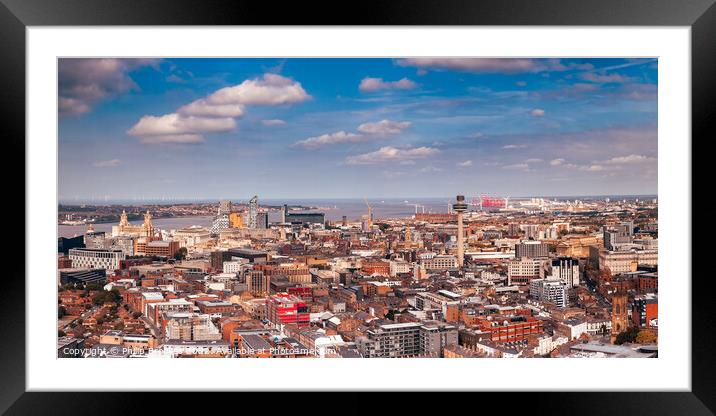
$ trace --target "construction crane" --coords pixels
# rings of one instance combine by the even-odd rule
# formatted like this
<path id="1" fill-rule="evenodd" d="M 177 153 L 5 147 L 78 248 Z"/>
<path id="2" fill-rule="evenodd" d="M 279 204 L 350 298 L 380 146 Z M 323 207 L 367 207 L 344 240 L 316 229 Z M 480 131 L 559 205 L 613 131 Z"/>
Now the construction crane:
<path id="1" fill-rule="evenodd" d="M 373 216 L 372 207 L 369 203 L 367 199 L 367 198 L 364 197 L 364 200 L 366 204 L 368 209 L 367 220 L 367 224 L 369 229 L 371 229 L 373 224 Z"/>

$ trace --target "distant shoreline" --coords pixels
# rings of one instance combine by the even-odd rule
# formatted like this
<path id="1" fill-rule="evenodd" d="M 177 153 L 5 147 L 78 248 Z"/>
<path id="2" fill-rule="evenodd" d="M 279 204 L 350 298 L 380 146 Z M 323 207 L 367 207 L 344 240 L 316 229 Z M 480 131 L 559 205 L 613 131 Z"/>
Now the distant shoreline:
<path id="1" fill-rule="evenodd" d="M 149 199 L 142 201 L 130 201 L 121 199 L 113 200 L 81 200 L 69 202 L 61 201 L 57 205 L 70 206 L 86 205 L 105 206 L 165 206 L 199 204 L 217 204 L 220 200 L 239 201 L 248 201 L 248 198 L 233 198 L 199 199 L 193 200 L 177 198 L 174 202 Z M 589 200 L 610 198 L 611 199 L 649 199 L 658 198 L 658 194 L 625 195 L 616 194 L 612 195 L 547 195 L 525 196 L 509 196 L 510 200 L 528 200 L 534 198 L 566 200 L 582 199 Z M 299 198 L 259 198 L 259 204 L 264 207 L 271 208 L 280 208 L 284 203 L 295 204 L 301 201 L 343 202 L 348 201 L 362 201 L 364 197 L 338 197 L 334 198 L 326 197 L 303 197 Z M 443 200 L 456 197 L 452 196 L 405 196 L 401 197 L 393 196 L 389 197 L 369 196 L 365 198 L 371 201 L 382 200 L 390 201 L 411 200 Z M 506 197 L 505 195 L 490 193 L 473 194 L 466 192 L 465 197 L 476 197 L 482 195 L 489 195 L 493 197 Z M 247 205 L 249 202 L 233 202 L 239 205 Z M 261 201 L 274 203 L 272 204 L 262 204 Z M 277 200 L 280 204 L 274 205 Z"/>
<path id="2" fill-rule="evenodd" d="M 181 219 L 198 218 L 212 218 L 214 215 L 188 215 L 186 216 L 157 217 L 152 217 L 152 221 L 163 220 Z M 116 224 L 120 221 L 118 220 L 116 221 L 87 222 L 82 224 L 63 224 L 58 222 L 58 226 L 74 227 L 83 226 L 95 225 Z M 130 224 L 133 223 L 139 224 L 144 220 L 140 219 L 129 219 Z"/>

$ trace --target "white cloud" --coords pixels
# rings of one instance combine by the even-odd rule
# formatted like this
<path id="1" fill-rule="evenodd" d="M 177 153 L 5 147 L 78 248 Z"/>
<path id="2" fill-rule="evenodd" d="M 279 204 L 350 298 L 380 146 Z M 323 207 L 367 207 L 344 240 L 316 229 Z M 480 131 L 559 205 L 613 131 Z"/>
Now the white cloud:
<path id="1" fill-rule="evenodd" d="M 467 161 L 459 162 L 458 165 L 460 167 L 469 167 L 473 165 L 473 164 L 472 160 L 465 160 Z"/>
<path id="2" fill-rule="evenodd" d="M 411 66 L 421 68 L 428 68 L 460 71 L 465 72 L 488 73 L 523 73 L 547 71 L 564 71 L 572 69 L 579 69 L 588 70 L 594 68 L 589 64 L 578 64 L 574 63 L 567 65 L 562 64 L 559 59 L 540 59 L 518 58 L 447 58 L 435 57 L 433 58 L 409 58 L 397 60 L 397 64 L 401 66 Z"/>
<path id="3" fill-rule="evenodd" d="M 527 146 L 528 145 L 520 144 L 507 144 L 509 145 L 502 146 L 502 149 L 510 150 L 511 149 L 517 149 L 526 148 Z"/>
<path id="4" fill-rule="evenodd" d="M 276 74 L 266 73 L 263 77 L 244 81 L 240 84 L 232 87 L 225 87 L 207 96 L 205 100 L 210 105 L 224 105 L 229 104 L 252 105 L 278 105 L 300 103 L 312 98 L 303 88 L 300 83 L 286 77 Z"/>
<path id="5" fill-rule="evenodd" d="M 631 100 L 644 101 L 653 101 L 657 100 L 657 93 L 658 87 L 654 84 L 624 84 L 617 93 L 619 97 Z"/>
<path id="6" fill-rule="evenodd" d="M 91 110 L 90 104 L 81 99 L 65 97 L 60 96 L 58 100 L 58 107 L 60 115 L 77 115 L 86 113 Z"/>
<path id="7" fill-rule="evenodd" d="M 361 133 L 371 135 L 382 136 L 386 136 L 400 134 L 404 130 L 410 127 L 412 123 L 405 121 L 401 122 L 384 119 L 378 122 L 368 123 L 364 123 L 358 126 L 357 130 Z"/>
<path id="8" fill-rule="evenodd" d="M 175 135 L 168 135 L 148 136 L 140 137 L 140 143 L 145 144 L 166 144 L 170 143 L 181 144 L 196 144 L 204 142 L 205 140 L 204 136 L 196 134 L 179 134 Z"/>
<path id="9" fill-rule="evenodd" d="M 615 157 L 605 161 L 602 163 L 609 164 L 631 164 L 647 162 L 657 160 L 654 158 L 648 157 L 643 155 L 631 154 L 632 155 L 625 156 Z"/>
<path id="10" fill-rule="evenodd" d="M 525 163 L 541 163 L 545 161 L 543 159 L 535 158 L 532 158 L 525 160 Z"/>
<path id="11" fill-rule="evenodd" d="M 269 119 L 267 120 L 262 120 L 261 123 L 266 126 L 273 126 L 284 125 L 287 123 L 283 120 L 279 119 Z"/>
<path id="12" fill-rule="evenodd" d="M 225 132 L 233 130 L 236 126 L 234 118 L 213 118 L 189 116 L 183 116 L 176 113 L 172 113 L 161 116 L 143 116 L 127 133 L 133 136 L 140 138 L 142 143 L 195 143 L 203 141 L 202 133 L 216 133 Z"/>
<path id="13" fill-rule="evenodd" d="M 179 114 L 187 116 L 214 117 L 226 117 L 235 118 L 242 117 L 245 113 L 245 107 L 240 104 L 232 104 L 214 105 L 210 104 L 204 99 L 200 99 L 181 107 L 177 111 Z"/>
<path id="14" fill-rule="evenodd" d="M 550 163 L 551 166 L 558 166 L 562 165 L 565 161 L 565 159 L 561 158 L 557 158 L 550 161 Z"/>
<path id="15" fill-rule="evenodd" d="M 605 168 L 601 165 L 595 164 L 591 164 L 593 165 L 580 166 L 579 169 L 583 171 L 596 172 L 605 170 L 603 169 Z"/>
<path id="16" fill-rule="evenodd" d="M 364 165 L 385 163 L 389 162 L 403 164 L 410 164 L 419 159 L 424 159 L 439 153 L 438 149 L 428 147 L 408 148 L 398 148 L 387 146 L 376 151 L 368 153 L 346 157 L 346 164 L 351 165 Z"/>
<path id="17" fill-rule="evenodd" d="M 97 161 L 92 164 L 95 167 L 101 168 L 114 167 L 119 166 L 122 162 L 118 159 L 110 159 L 112 160 Z"/>
<path id="18" fill-rule="evenodd" d="M 596 163 L 583 165 L 571 163 L 564 163 L 564 159 L 554 159 L 550 164 L 554 166 L 561 166 L 568 169 L 575 169 L 580 171 L 589 172 L 600 172 L 605 170 L 604 166 Z M 551 163 L 557 161 L 559 163 Z"/>
<path id="19" fill-rule="evenodd" d="M 537 117 L 541 117 L 545 115 L 545 111 L 544 109 L 536 108 L 531 111 L 531 115 Z"/>
<path id="20" fill-rule="evenodd" d="M 616 73 L 608 74 L 599 74 L 592 72 L 588 72 L 580 75 L 580 79 L 581 78 L 587 81 L 598 83 L 623 83 L 628 82 L 633 80 L 634 78 L 622 75 Z"/>
<path id="21" fill-rule="evenodd" d="M 398 65 L 405 66 L 413 66 L 423 68 L 448 69 L 469 72 L 530 72 L 535 71 L 537 66 L 535 61 L 531 59 L 511 58 L 410 58 L 397 60 Z"/>
<path id="22" fill-rule="evenodd" d="M 328 145 L 350 142 L 357 142 L 365 140 L 365 136 L 353 133 L 348 133 L 344 131 L 337 131 L 339 132 L 312 137 L 296 142 L 294 146 L 310 149 L 322 147 Z"/>
<path id="23" fill-rule="evenodd" d="M 155 59 L 127 59 L 105 58 L 100 59 L 88 58 L 63 58 L 58 60 L 58 98 L 60 115 L 77 115 L 89 112 L 92 106 L 102 99 L 139 88 L 129 75 L 130 72 L 144 66 L 155 66 L 159 61 Z"/>
<path id="24" fill-rule="evenodd" d="M 236 128 L 235 118 L 242 117 L 245 113 L 247 105 L 281 105 L 299 103 L 311 98 L 297 81 L 276 74 L 267 73 L 263 77 L 247 80 L 236 86 L 223 88 L 179 108 L 176 112 L 160 116 L 144 115 L 127 133 L 139 138 L 142 143 L 152 144 L 161 143 L 198 143 L 204 141 L 202 134 L 227 132 Z M 283 120 L 265 120 L 264 125 L 275 125 L 282 124 Z"/>
<path id="25" fill-rule="evenodd" d="M 300 83 L 280 75 L 267 73 L 263 77 L 244 81 L 240 84 L 235 86 L 222 88 L 204 98 L 195 101 L 180 108 L 177 112 L 184 115 L 211 117 L 240 117 L 244 115 L 246 105 L 278 105 L 300 103 L 311 98 L 302 87 Z"/>
<path id="26" fill-rule="evenodd" d="M 515 164 L 505 165 L 501 168 L 508 170 L 527 170 L 529 169 L 529 165 L 525 163 L 518 163 L 520 164 Z"/>
<path id="27" fill-rule="evenodd" d="M 407 78 L 403 78 L 397 81 L 385 81 L 381 78 L 366 77 L 359 83 L 359 90 L 363 92 L 372 92 L 382 90 L 407 90 L 417 88 L 418 84 Z"/>
<path id="28" fill-rule="evenodd" d="M 357 129 L 359 133 L 355 133 L 343 131 L 312 137 L 294 143 L 292 146 L 313 149 L 329 145 L 350 142 L 365 142 L 396 135 L 410 127 L 411 122 L 403 122 L 384 119 L 378 122 L 366 123 L 359 125 Z"/>
<path id="29" fill-rule="evenodd" d="M 165 78 L 167 82 L 178 83 L 186 83 L 186 80 L 185 80 L 176 74 L 171 74 Z"/>

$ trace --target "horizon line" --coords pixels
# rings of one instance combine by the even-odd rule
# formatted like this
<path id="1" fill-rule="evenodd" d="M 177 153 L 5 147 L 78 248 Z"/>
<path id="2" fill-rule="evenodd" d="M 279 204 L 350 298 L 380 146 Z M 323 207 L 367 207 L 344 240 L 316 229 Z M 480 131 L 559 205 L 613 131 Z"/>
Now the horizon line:
<path id="1" fill-rule="evenodd" d="M 166 201 L 184 201 L 209 202 L 227 200 L 250 200 L 253 196 L 246 197 L 170 197 L 118 198 L 74 197 L 74 199 L 58 199 L 58 205 L 67 205 L 72 203 L 89 202 L 103 202 L 107 203 L 118 202 L 129 202 L 134 201 L 138 202 L 147 201 L 153 202 Z M 464 193 L 459 195 L 477 197 L 482 195 L 499 198 L 520 199 L 543 198 L 599 198 L 626 197 L 630 198 L 647 197 L 653 198 L 658 196 L 658 194 L 583 194 L 561 195 L 527 195 L 507 196 L 492 194 L 472 194 Z M 347 197 L 343 196 L 329 197 L 324 196 L 320 197 L 311 196 L 305 197 L 267 197 L 261 198 L 259 195 L 259 200 L 361 200 L 365 198 L 372 199 L 392 200 L 425 198 L 434 199 L 454 198 L 456 196 L 446 196 L 391 196 L 387 197 L 379 196 L 357 196 Z"/>

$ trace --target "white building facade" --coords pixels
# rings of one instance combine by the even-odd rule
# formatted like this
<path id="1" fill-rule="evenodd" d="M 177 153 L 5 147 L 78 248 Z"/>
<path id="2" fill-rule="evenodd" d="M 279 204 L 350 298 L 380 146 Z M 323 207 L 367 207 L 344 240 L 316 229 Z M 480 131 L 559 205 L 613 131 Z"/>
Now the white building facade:
<path id="1" fill-rule="evenodd" d="M 121 268 L 121 261 L 125 260 L 126 256 L 124 252 L 120 250 L 90 249 L 84 248 L 74 248 L 69 250 L 69 257 L 72 262 L 73 267 L 78 268 L 100 269 L 104 269 L 111 273 Z"/>

